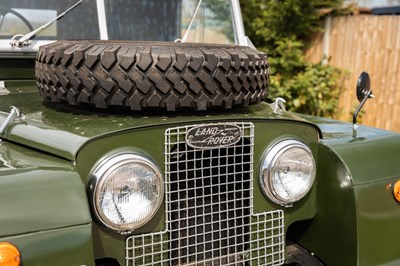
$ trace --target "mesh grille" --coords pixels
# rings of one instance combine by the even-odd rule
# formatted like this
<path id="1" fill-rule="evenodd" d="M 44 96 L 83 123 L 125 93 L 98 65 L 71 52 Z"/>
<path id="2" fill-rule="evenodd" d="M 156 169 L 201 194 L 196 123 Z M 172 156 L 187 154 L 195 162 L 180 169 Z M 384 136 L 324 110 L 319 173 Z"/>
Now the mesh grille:
<path id="1" fill-rule="evenodd" d="M 126 246 L 127 255 L 126 259 L 127 265 L 281 265 L 284 261 L 284 235 L 283 212 L 279 210 L 257 214 L 253 214 L 253 165 L 254 127 L 252 123 L 234 123 L 242 130 L 242 138 L 237 144 L 228 147 L 209 149 L 195 149 L 186 145 L 185 136 L 190 126 L 167 129 L 165 136 L 165 166 L 166 231 L 132 236 L 127 239 Z"/>

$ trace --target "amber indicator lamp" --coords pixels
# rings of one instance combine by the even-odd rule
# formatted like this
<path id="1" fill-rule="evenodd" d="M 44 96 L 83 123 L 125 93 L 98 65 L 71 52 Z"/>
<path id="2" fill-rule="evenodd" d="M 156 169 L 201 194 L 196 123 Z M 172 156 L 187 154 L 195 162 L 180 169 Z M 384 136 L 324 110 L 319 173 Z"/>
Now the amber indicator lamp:
<path id="1" fill-rule="evenodd" d="M 396 201 L 400 203 L 400 180 L 399 180 L 395 182 L 393 188 L 393 194 L 396 200 Z"/>
<path id="2" fill-rule="evenodd" d="M 0 266 L 16 266 L 20 265 L 20 253 L 18 249 L 13 245 L 7 242 L 0 242 Z"/>

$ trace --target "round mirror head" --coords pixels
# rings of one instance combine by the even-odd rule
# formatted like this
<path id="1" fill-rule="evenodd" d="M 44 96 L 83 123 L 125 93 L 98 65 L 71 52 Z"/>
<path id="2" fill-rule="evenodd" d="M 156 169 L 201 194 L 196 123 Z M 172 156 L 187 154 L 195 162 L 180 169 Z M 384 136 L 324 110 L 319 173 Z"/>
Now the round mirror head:
<path id="1" fill-rule="evenodd" d="M 366 72 L 362 72 L 358 79 L 357 83 L 356 92 L 358 101 L 361 102 L 365 97 L 371 89 L 370 88 L 370 78 L 368 73 Z"/>

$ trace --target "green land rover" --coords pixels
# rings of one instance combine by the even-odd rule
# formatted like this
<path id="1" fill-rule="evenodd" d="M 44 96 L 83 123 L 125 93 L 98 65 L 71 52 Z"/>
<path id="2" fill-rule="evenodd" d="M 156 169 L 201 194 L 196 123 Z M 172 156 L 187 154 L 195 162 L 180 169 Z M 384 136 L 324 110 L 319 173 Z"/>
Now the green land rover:
<path id="1" fill-rule="evenodd" d="M 256 50 L 245 35 L 238 0 L 82 0 L 0 0 L 0 265 L 102 265 L 400 265 L 400 134 L 338 121 L 286 112 L 283 98 L 271 104 L 265 102 L 269 81 L 269 65 L 265 53 Z M 368 75 L 364 73 L 359 80 L 357 92 L 362 106 L 371 95 Z"/>

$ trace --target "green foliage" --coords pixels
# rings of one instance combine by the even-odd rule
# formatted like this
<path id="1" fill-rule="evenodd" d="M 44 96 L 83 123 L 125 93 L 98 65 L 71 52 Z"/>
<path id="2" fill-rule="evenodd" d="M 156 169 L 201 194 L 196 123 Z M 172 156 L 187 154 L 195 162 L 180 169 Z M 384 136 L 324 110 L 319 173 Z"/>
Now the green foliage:
<path id="1" fill-rule="evenodd" d="M 269 101 L 279 96 L 287 100 L 288 109 L 292 111 L 322 116 L 334 116 L 337 107 L 339 95 L 343 87 L 345 72 L 332 66 L 306 62 L 304 58 L 304 48 L 310 44 L 310 37 L 315 33 L 322 30 L 321 21 L 325 13 L 339 10 L 342 5 L 342 0 L 247 0 L 242 2 L 242 9 L 246 32 L 257 48 L 266 51 L 269 55 L 269 60 L 271 67 L 271 82 L 268 97 Z"/>
<path id="2" fill-rule="evenodd" d="M 339 97 L 343 87 L 344 76 L 344 72 L 337 68 L 326 65 L 307 63 L 305 69 L 296 73 L 290 79 L 277 75 L 271 80 L 269 98 L 273 99 L 277 97 L 281 97 L 292 100 L 287 103 L 288 110 L 293 110 L 297 112 L 320 116 L 332 117 L 336 114 Z"/>

